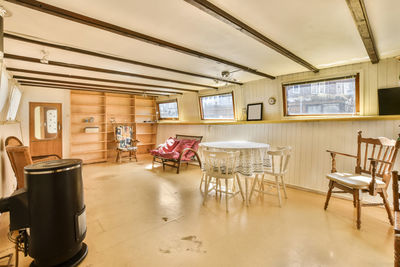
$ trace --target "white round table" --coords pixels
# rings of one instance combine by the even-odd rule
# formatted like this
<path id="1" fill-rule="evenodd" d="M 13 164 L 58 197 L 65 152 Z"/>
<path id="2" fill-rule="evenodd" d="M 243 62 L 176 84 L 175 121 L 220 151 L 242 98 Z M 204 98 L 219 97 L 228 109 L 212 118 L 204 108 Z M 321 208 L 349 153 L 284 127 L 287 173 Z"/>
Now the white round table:
<path id="1" fill-rule="evenodd" d="M 219 151 L 240 151 L 238 167 L 237 171 L 241 174 L 245 176 L 251 176 L 258 173 L 263 173 L 263 169 L 270 166 L 270 162 L 267 153 L 270 147 L 268 144 L 252 142 L 248 141 L 220 141 L 218 142 L 208 142 L 200 143 L 201 150 L 206 149 L 211 149 Z"/>

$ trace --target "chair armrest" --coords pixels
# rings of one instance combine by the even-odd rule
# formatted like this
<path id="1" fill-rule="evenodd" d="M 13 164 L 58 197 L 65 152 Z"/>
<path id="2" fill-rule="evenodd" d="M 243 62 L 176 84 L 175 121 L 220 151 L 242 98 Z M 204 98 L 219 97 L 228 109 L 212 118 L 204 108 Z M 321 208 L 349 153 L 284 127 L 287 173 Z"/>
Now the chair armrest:
<path id="1" fill-rule="evenodd" d="M 354 155 L 344 153 L 328 150 L 326 150 L 327 152 L 331 154 L 332 161 L 332 165 L 331 172 L 332 173 L 336 172 L 336 155 L 340 155 L 350 157 L 357 159 L 358 159 L 358 157 Z"/>
<path id="2" fill-rule="evenodd" d="M 200 167 L 202 167 L 202 163 L 200 158 L 196 150 L 195 150 L 191 148 L 187 148 L 183 149 L 179 156 L 178 161 L 179 162 L 180 162 L 183 155 L 184 154 L 188 151 L 190 151 L 194 152 L 195 155 L 199 163 Z"/>
<path id="3" fill-rule="evenodd" d="M 355 155 L 353 155 L 339 152 L 328 150 L 326 150 L 327 152 L 332 154 L 345 156 L 355 158 L 359 158 Z"/>
<path id="4" fill-rule="evenodd" d="M 40 162 L 48 158 L 54 157 L 58 159 L 60 159 L 62 158 L 55 154 L 47 154 L 49 155 L 33 156 L 32 157 L 32 161 L 35 162 Z"/>

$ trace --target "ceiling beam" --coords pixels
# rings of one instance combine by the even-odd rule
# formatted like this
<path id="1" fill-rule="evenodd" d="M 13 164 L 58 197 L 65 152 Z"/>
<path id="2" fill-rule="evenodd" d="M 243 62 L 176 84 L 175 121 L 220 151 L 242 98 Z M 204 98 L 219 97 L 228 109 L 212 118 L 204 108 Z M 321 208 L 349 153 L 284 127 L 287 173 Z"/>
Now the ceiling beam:
<path id="1" fill-rule="evenodd" d="M 367 14 L 366 8 L 363 0 L 346 0 L 348 6 L 350 10 L 359 33 L 364 44 L 366 50 L 372 63 L 374 64 L 379 62 L 379 56 L 375 41 L 373 34 Z"/>
<path id="2" fill-rule="evenodd" d="M 71 85 L 84 86 L 90 86 L 106 88 L 113 89 L 122 89 L 140 91 L 144 92 L 165 93 L 178 94 L 182 94 L 182 93 L 171 91 L 154 90 L 150 89 L 139 88 L 125 87 L 110 85 L 87 83 L 75 82 L 63 80 L 58 80 L 41 78 L 25 76 L 15 75 L 12 77 L 16 79 L 16 80 L 33 81 L 45 82 L 58 83 Z"/>
<path id="3" fill-rule="evenodd" d="M 135 73 L 118 71 L 109 69 L 99 68 L 88 66 L 69 63 L 64 62 L 52 61 L 49 60 L 48 63 L 42 63 L 40 59 L 12 54 L 8 54 L 4 54 L 4 58 L 16 60 L 29 62 L 38 63 L 46 65 L 50 65 L 64 67 L 68 68 L 85 70 L 90 71 L 106 73 L 110 74 L 114 74 L 133 77 L 155 80 L 166 82 L 176 83 L 189 85 L 194 86 L 214 89 L 218 89 L 218 87 L 211 86 L 183 81 L 164 78 L 152 76 L 137 74 Z M 197 91 L 196 89 L 192 91 Z"/>
<path id="4" fill-rule="evenodd" d="M 79 53 L 81 54 L 103 58 L 121 62 L 136 65 L 172 72 L 197 77 L 220 81 L 226 82 L 232 84 L 243 85 L 243 83 L 239 82 L 216 77 L 179 70 L 160 66 L 158 65 L 150 64 L 129 59 L 91 51 L 73 47 L 69 46 L 51 43 L 42 41 L 35 39 L 28 38 L 8 33 L 4 33 L 4 38 L 12 39 L 28 43 L 49 47 L 55 48 L 66 51 Z"/>
<path id="5" fill-rule="evenodd" d="M 32 86 L 45 87 L 57 89 L 78 90 L 96 91 L 99 92 L 113 92 L 133 94 L 140 95 L 147 94 L 145 95 L 164 96 L 170 95 L 168 94 L 161 94 L 153 93 L 147 92 L 149 93 L 143 92 L 138 92 L 127 90 L 118 90 L 99 88 L 89 87 L 85 87 L 65 85 L 60 84 L 44 83 L 25 81 L 20 81 L 18 80 L 19 83 L 24 86 Z"/>
<path id="6" fill-rule="evenodd" d="M 231 26 L 268 47 L 283 55 L 301 65 L 314 72 L 318 72 L 320 70 L 311 64 L 296 55 L 267 37 L 253 28 L 211 3 L 205 0 L 184 0 L 188 3 L 194 6 L 216 18 L 221 21 L 226 23 Z"/>
<path id="7" fill-rule="evenodd" d="M 250 73 L 260 76 L 272 79 L 275 79 L 275 77 L 266 73 L 260 72 L 255 69 L 224 59 L 220 58 L 173 43 L 163 40 L 144 34 L 125 28 L 86 16 L 38 1 L 32 0 L 5 0 L 8 2 L 27 7 L 32 9 L 79 23 L 90 26 L 110 32 L 126 37 L 145 42 L 154 45 L 166 48 L 188 55 L 204 59 L 207 59 L 216 62 L 226 64 Z"/>
<path id="8" fill-rule="evenodd" d="M 195 92 L 200 92 L 197 90 L 189 89 L 177 87 L 168 86 L 160 85 L 148 84 L 132 82 L 118 80 L 99 78 L 83 76 L 66 74 L 39 71 L 24 69 L 7 67 L 7 70 L 13 72 L 18 72 L 34 74 L 49 76 L 68 78 L 83 80 L 97 81 L 104 82 L 120 84 L 121 84 L 150 87 L 154 88 L 171 89 L 180 91 Z"/>

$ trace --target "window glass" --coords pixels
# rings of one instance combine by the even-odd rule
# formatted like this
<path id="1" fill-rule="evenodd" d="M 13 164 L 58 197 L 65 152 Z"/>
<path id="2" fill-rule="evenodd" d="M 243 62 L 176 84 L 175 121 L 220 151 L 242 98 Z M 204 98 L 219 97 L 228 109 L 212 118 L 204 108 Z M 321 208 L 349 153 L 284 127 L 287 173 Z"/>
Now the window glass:
<path id="1" fill-rule="evenodd" d="M 12 91 L 10 101 L 9 108 L 7 114 L 6 120 L 9 121 L 14 121 L 16 118 L 16 116 L 22 95 L 20 90 L 15 86 Z"/>
<path id="2" fill-rule="evenodd" d="M 44 106 L 36 106 L 34 109 L 34 134 L 36 139 L 53 139 L 57 137 L 58 131 L 58 113 L 56 107 Z"/>
<path id="3" fill-rule="evenodd" d="M 314 115 L 337 114 L 354 114 L 357 112 L 358 100 L 357 94 L 358 94 L 358 76 L 354 76 L 334 79 L 324 81 L 308 82 L 296 84 L 284 85 L 284 92 L 286 101 L 285 106 L 285 115 Z"/>
<path id="4" fill-rule="evenodd" d="M 228 94 L 223 94 L 208 96 L 204 96 L 200 97 L 201 111 L 202 119 L 206 120 L 209 119 L 221 119 L 234 120 L 234 114 L 233 93 L 226 93 Z"/>
<path id="5" fill-rule="evenodd" d="M 175 101 L 160 103 L 158 103 L 159 113 L 159 118 L 162 119 L 179 119 L 178 106 L 177 100 L 173 100 Z"/>
<path id="6" fill-rule="evenodd" d="M 1 72 L 0 81 L 0 112 L 2 111 L 5 105 L 8 98 L 9 92 L 8 80 L 6 72 L 4 70 Z M 1 66 L 0 68 L 1 70 Z"/>

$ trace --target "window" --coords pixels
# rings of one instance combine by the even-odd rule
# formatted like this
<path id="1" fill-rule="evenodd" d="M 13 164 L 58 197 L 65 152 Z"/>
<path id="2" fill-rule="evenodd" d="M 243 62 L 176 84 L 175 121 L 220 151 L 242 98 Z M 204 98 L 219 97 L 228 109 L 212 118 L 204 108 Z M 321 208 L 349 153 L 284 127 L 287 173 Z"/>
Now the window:
<path id="1" fill-rule="evenodd" d="M 355 75 L 337 78 L 292 84 L 283 84 L 284 112 L 285 116 L 302 115 L 325 115 L 356 114 L 359 110 L 359 74 Z"/>
<path id="2" fill-rule="evenodd" d="M 9 93 L 8 78 L 5 70 L 2 70 L 0 76 L 0 112 L 2 111 L 6 104 L 6 102 L 8 98 Z"/>
<path id="3" fill-rule="evenodd" d="M 228 93 L 224 94 L 215 95 L 207 96 L 200 96 L 200 104 L 201 118 L 204 120 L 234 120 L 234 110 L 233 93 Z"/>
<path id="4" fill-rule="evenodd" d="M 8 121 L 14 121 L 16 117 L 16 116 L 22 95 L 20 90 L 15 86 L 12 91 L 10 101 L 9 107 L 6 119 Z"/>
<path id="5" fill-rule="evenodd" d="M 175 120 L 179 119 L 178 104 L 176 98 L 175 100 L 163 102 L 158 103 L 159 117 L 159 119 L 175 119 Z"/>

